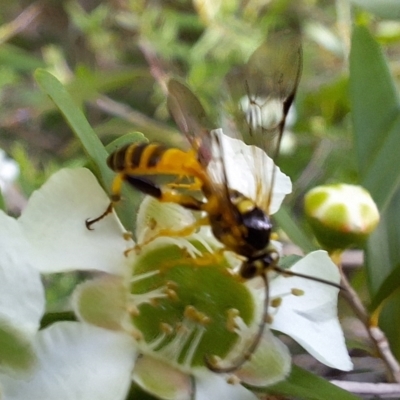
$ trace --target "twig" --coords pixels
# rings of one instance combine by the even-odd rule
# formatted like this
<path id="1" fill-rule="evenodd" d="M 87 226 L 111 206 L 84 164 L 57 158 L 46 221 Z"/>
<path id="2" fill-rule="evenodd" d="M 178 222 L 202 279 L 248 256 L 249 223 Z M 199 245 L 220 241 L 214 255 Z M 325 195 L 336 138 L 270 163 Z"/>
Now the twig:
<path id="1" fill-rule="evenodd" d="M 378 354 L 385 364 L 389 375 L 389 381 L 400 383 L 400 366 L 396 359 L 392 353 L 387 339 L 383 331 L 379 327 L 370 325 L 370 317 L 357 294 L 350 284 L 342 270 L 339 266 L 339 268 L 341 275 L 341 286 L 346 290 L 342 290 L 341 292 L 348 302 L 357 316 L 364 325 L 372 342 L 375 346 Z"/>
<path id="2" fill-rule="evenodd" d="M 149 43 L 142 39 L 139 43 L 139 47 L 146 60 L 149 65 L 151 74 L 155 79 L 158 83 L 166 96 L 168 93 L 167 85 L 168 79 L 168 75 L 165 71 L 162 64 L 161 60 L 159 59 Z"/>
<path id="3" fill-rule="evenodd" d="M 389 383 L 371 383 L 359 382 L 345 381 L 331 380 L 330 382 L 335 385 L 350 392 L 361 395 L 368 396 L 379 396 L 379 398 L 400 398 L 400 384 L 396 383 L 391 384 Z"/>
<path id="4" fill-rule="evenodd" d="M 0 31 L 0 44 L 5 42 L 25 29 L 40 13 L 42 9 L 41 4 L 37 2 L 33 4 L 28 7 L 12 21 L 8 23 L 1 26 Z"/>

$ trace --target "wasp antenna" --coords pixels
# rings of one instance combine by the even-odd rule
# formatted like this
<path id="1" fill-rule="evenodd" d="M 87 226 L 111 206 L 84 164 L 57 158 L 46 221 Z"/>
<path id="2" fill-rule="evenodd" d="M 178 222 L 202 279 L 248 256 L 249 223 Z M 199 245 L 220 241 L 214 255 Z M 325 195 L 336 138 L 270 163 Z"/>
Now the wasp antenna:
<path id="1" fill-rule="evenodd" d="M 338 288 L 338 289 L 346 291 L 346 289 L 342 286 L 340 284 L 320 278 L 296 272 L 281 268 L 275 265 L 272 269 L 276 272 L 285 275 L 291 276 L 295 276 L 311 280 L 325 284 L 331 286 Z"/>
<path id="2" fill-rule="evenodd" d="M 268 317 L 269 299 L 269 290 L 268 279 L 265 273 L 260 275 L 264 281 L 265 293 L 263 312 L 263 315 L 258 327 L 257 332 L 248 348 L 243 353 L 237 360 L 232 362 L 231 365 L 225 366 L 218 366 L 217 363 L 210 359 L 210 357 L 206 355 L 204 358 L 204 361 L 208 369 L 214 372 L 219 373 L 231 373 L 237 370 L 247 361 L 249 361 L 253 353 L 254 353 L 258 346 L 262 337 Z"/>

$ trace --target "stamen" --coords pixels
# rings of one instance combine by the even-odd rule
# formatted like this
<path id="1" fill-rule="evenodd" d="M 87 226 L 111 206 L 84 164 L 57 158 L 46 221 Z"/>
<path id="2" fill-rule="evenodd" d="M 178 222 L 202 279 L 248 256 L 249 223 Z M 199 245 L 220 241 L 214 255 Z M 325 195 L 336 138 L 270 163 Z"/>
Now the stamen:
<path id="1" fill-rule="evenodd" d="M 133 317 L 140 315 L 140 312 L 136 304 L 132 303 L 129 303 L 127 306 L 127 312 Z"/>
<path id="2" fill-rule="evenodd" d="M 188 340 L 191 336 L 193 332 L 193 328 L 188 328 L 190 327 L 183 323 L 176 329 L 177 335 L 173 338 L 171 342 L 161 349 L 159 351 L 164 357 L 170 360 L 177 362 Z"/>
<path id="3" fill-rule="evenodd" d="M 243 335 L 250 329 L 245 323 L 243 319 L 240 317 L 239 313 L 234 317 L 234 321 L 235 329 L 232 331 L 235 333 L 239 336 L 239 341 Z M 233 311 L 235 310 L 233 309 L 232 309 Z"/>
<path id="4" fill-rule="evenodd" d="M 207 252 L 212 253 L 213 253 L 214 250 L 213 249 L 203 236 L 202 234 L 198 233 L 194 233 L 192 236 L 193 239 L 198 241 L 205 249 Z"/>
<path id="5" fill-rule="evenodd" d="M 184 359 L 183 364 L 185 366 L 190 367 L 193 361 L 193 358 L 197 349 L 206 330 L 207 329 L 203 326 L 198 326 L 194 334 L 194 336 L 190 344 Z"/>
<path id="6" fill-rule="evenodd" d="M 241 381 L 238 377 L 234 375 L 230 375 L 226 380 L 227 383 L 233 385 L 240 384 L 241 382 Z"/>
<path id="7" fill-rule="evenodd" d="M 162 342 L 166 339 L 167 335 L 163 332 L 152 341 L 146 344 L 149 348 L 149 350 L 156 351 L 157 348 L 161 347 Z"/>
<path id="8" fill-rule="evenodd" d="M 278 308 L 282 303 L 282 297 L 277 297 L 273 299 L 272 299 L 270 303 L 270 306 L 274 308 Z"/>
<path id="9" fill-rule="evenodd" d="M 130 283 L 134 283 L 148 278 L 158 274 L 161 272 L 158 270 L 154 270 L 142 274 L 134 275 L 132 277 L 130 281 Z"/>
<path id="10" fill-rule="evenodd" d="M 131 294 L 130 297 L 130 301 L 137 307 L 142 304 L 147 303 L 155 305 L 155 300 L 169 297 L 165 287 L 163 287 L 141 294 Z"/>
<path id="11" fill-rule="evenodd" d="M 238 329 L 238 325 L 237 324 L 236 319 L 240 318 L 241 319 L 239 316 L 240 314 L 239 310 L 235 309 L 229 309 L 227 313 L 228 314 L 226 327 L 229 332 L 234 332 Z"/>
<path id="12" fill-rule="evenodd" d="M 202 252 L 187 240 L 182 238 L 164 237 L 162 237 L 163 243 L 166 243 L 177 246 L 178 248 L 186 250 L 190 257 L 193 258 L 197 258 L 197 257 L 202 255 Z"/>
<path id="13" fill-rule="evenodd" d="M 151 342 L 147 344 L 149 345 L 150 350 L 156 351 L 156 349 L 161 347 L 163 341 L 165 341 L 167 337 L 173 333 L 173 329 L 170 325 L 165 323 L 161 323 L 160 326 L 161 334 Z"/>
<path id="14" fill-rule="evenodd" d="M 210 319 L 206 314 L 199 311 L 193 306 L 190 305 L 185 308 L 184 314 L 185 318 L 186 318 L 202 325 L 204 325 L 210 322 Z"/>
<path id="15" fill-rule="evenodd" d="M 292 288 L 291 291 L 292 295 L 297 296 L 301 296 L 305 294 L 305 291 L 297 288 Z"/>

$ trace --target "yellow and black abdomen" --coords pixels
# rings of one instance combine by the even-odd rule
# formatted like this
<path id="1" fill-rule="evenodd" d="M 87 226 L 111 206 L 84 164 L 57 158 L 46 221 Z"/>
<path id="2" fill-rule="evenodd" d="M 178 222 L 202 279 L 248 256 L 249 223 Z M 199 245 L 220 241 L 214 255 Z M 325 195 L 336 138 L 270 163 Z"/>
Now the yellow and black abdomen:
<path id="1" fill-rule="evenodd" d="M 113 181 L 111 198 L 113 203 L 120 200 L 122 183 L 126 182 L 143 193 L 151 196 L 163 202 L 175 202 L 187 208 L 195 210 L 203 210 L 204 203 L 192 196 L 183 194 L 172 189 L 172 184 L 176 188 L 183 188 L 197 191 L 208 185 L 208 178 L 202 166 L 197 159 L 197 153 L 193 150 L 185 151 L 155 143 L 137 143 L 135 144 L 129 144 L 110 154 L 107 160 L 108 166 L 118 174 Z M 178 181 L 183 177 L 188 177 L 191 181 L 187 184 L 182 184 L 174 182 L 169 185 L 159 186 L 154 182 L 153 178 L 162 175 L 169 175 L 176 176 Z"/>
<path id="2" fill-rule="evenodd" d="M 203 169 L 199 163 L 196 154 L 193 150 L 185 151 L 175 148 L 170 148 L 158 143 L 138 143 L 136 144 L 128 144 L 112 153 L 107 159 L 107 163 L 110 168 L 116 172 L 126 175 L 132 175 L 136 176 L 145 175 L 176 175 L 180 176 L 185 175 L 195 177 L 202 179 L 203 175 Z"/>

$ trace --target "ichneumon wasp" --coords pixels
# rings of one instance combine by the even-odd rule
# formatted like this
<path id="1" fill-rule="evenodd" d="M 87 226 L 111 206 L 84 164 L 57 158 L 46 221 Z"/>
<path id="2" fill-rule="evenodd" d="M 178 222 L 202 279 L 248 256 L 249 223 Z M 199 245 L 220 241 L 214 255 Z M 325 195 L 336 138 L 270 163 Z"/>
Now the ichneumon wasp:
<path id="1" fill-rule="evenodd" d="M 206 357 L 205 362 L 208 368 L 219 373 L 234 371 L 250 358 L 260 342 L 268 315 L 269 297 L 267 272 L 272 271 L 287 275 L 298 276 L 340 288 L 338 284 L 314 277 L 285 270 L 278 266 L 279 257 L 277 251 L 269 249 L 272 227 L 270 211 L 276 171 L 276 163 L 287 116 L 295 97 L 302 70 L 302 49 L 299 34 L 286 30 L 269 34 L 267 38 L 252 54 L 245 65 L 233 69 L 225 78 L 228 96 L 224 104 L 229 116 L 229 135 L 240 139 L 254 148 L 251 172 L 257 186 L 253 197 L 246 196 L 238 190 L 234 190 L 228 179 L 223 143 L 218 125 L 209 122 L 202 104 L 189 88 L 176 79 L 166 79 L 161 83 L 166 86 L 168 108 L 176 123 L 191 145 L 189 151 L 154 143 L 143 143 L 129 144 L 110 154 L 106 162 L 117 174 L 112 186 L 111 203 L 102 215 L 85 223 L 88 229 L 112 211 L 113 204 L 120 200 L 121 186 L 125 182 L 162 202 L 173 202 L 192 210 L 203 212 L 204 217 L 199 220 L 193 230 L 202 225 L 210 225 L 213 233 L 227 251 L 232 251 L 244 259 L 238 273 L 245 281 L 259 276 L 263 279 L 266 292 L 262 319 L 252 342 L 239 358 L 227 366 L 221 366 Z M 183 185 L 174 182 L 170 185 L 157 185 L 150 176 L 188 177 L 191 183 Z M 260 149 L 268 153 L 274 162 L 273 167 L 268 169 L 270 176 L 266 177 L 264 161 L 259 155 Z M 203 199 L 190 193 L 202 193 Z"/>

